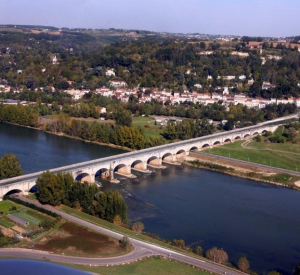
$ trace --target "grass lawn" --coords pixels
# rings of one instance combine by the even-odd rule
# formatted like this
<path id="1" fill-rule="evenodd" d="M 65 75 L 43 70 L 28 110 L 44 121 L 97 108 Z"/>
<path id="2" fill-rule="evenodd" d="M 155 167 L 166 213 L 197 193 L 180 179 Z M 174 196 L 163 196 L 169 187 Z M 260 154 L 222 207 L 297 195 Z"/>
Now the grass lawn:
<path id="1" fill-rule="evenodd" d="M 277 167 L 295 171 L 300 171 L 300 146 L 296 144 L 286 143 L 281 144 L 273 143 L 263 143 L 253 141 L 244 148 L 240 145 L 245 141 L 236 142 L 211 149 L 207 149 L 205 152 L 217 155 L 243 160 L 275 167 Z M 299 155 L 293 154 L 291 152 L 295 153 L 299 153 Z M 274 151 L 272 150 L 278 150 L 281 152 Z"/>
<path id="2" fill-rule="evenodd" d="M 0 225 L 7 228 L 11 228 L 12 227 L 16 225 L 14 224 L 13 223 L 8 221 L 4 219 L 0 219 Z"/>
<path id="3" fill-rule="evenodd" d="M 31 225 L 38 225 L 41 221 L 41 220 L 33 216 L 28 213 L 27 214 L 27 209 L 22 209 L 18 211 L 16 211 L 11 213 L 12 215 L 21 219 L 27 222 Z"/>
<path id="4" fill-rule="evenodd" d="M 10 211 L 13 206 L 17 207 L 18 209 L 18 206 L 14 203 L 10 201 L 6 200 L 5 201 L 1 201 L 0 204 L 0 213 L 1 211 L 3 215 L 7 215 Z"/>
<path id="5" fill-rule="evenodd" d="M 156 119 L 152 117 L 140 116 L 138 117 L 133 117 L 132 122 L 134 124 L 142 123 L 144 124 L 148 122 L 154 122 L 155 120 Z"/>
<path id="6" fill-rule="evenodd" d="M 141 117 L 133 117 L 132 126 L 139 127 L 141 127 L 143 130 L 145 134 L 146 138 L 148 138 L 152 136 L 161 136 L 161 132 L 162 134 L 164 131 L 164 129 L 159 125 L 155 125 L 155 118 L 151 117 L 145 117 L 139 116 Z"/>
<path id="7" fill-rule="evenodd" d="M 85 267 L 73 265 L 67 265 L 69 266 L 91 272 L 104 275 L 158 275 L 156 274 L 163 275 L 205 275 L 209 274 L 209 273 L 178 262 L 168 260 L 157 257 L 151 257 L 134 263 L 122 265 L 106 267 Z"/>

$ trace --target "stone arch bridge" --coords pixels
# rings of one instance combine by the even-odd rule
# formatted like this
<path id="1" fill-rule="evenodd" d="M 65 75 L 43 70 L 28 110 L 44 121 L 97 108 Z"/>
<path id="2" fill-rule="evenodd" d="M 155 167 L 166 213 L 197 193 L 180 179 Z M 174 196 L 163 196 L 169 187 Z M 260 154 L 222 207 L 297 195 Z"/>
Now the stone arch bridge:
<path id="1" fill-rule="evenodd" d="M 117 174 L 127 177 L 137 177 L 130 172 L 135 171 L 143 173 L 152 173 L 148 169 L 148 167 L 161 169 L 164 168 L 163 163 L 177 164 L 183 161 L 190 151 L 199 150 L 204 148 L 211 147 L 238 140 L 250 138 L 256 135 L 262 134 L 266 131 L 275 131 L 279 125 L 286 123 L 298 117 L 295 115 L 282 118 L 252 126 L 225 132 L 217 133 L 211 135 L 159 146 L 141 150 L 121 154 L 62 167 L 49 170 L 54 173 L 61 172 L 67 172 L 72 174 L 75 179 L 91 183 L 95 183 L 95 178 L 99 178 L 114 181 L 114 175 Z M 20 191 L 26 194 L 35 186 L 36 180 L 43 171 L 26 175 L 0 181 L 0 201 L 3 197 L 7 193 L 14 191 Z"/>

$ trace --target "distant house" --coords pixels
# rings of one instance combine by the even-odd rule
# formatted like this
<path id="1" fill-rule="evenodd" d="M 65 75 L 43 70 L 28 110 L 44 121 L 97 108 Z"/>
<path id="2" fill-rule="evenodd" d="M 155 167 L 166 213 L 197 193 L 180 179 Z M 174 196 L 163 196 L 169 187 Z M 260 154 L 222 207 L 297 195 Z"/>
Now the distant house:
<path id="1" fill-rule="evenodd" d="M 202 85 L 198 83 L 197 83 L 193 86 L 200 89 L 202 88 Z"/>
<path id="2" fill-rule="evenodd" d="M 267 90 L 275 87 L 277 86 L 273 85 L 269 82 L 263 82 L 262 86 L 262 90 Z"/>
<path id="3" fill-rule="evenodd" d="M 105 73 L 106 76 L 111 76 L 109 77 L 114 76 L 115 76 L 115 74 L 114 69 L 107 69 Z"/>
<path id="4" fill-rule="evenodd" d="M 59 64 L 58 60 L 56 56 L 57 55 L 53 55 L 52 57 L 51 55 L 51 61 L 53 65 L 55 65 Z"/>
<path id="5" fill-rule="evenodd" d="M 249 55 L 249 53 L 240 52 L 236 51 L 231 52 L 231 55 L 236 55 L 242 57 L 248 57 Z"/>
<path id="6" fill-rule="evenodd" d="M 128 84 L 124 81 L 110 81 L 110 86 L 114 87 L 118 87 L 116 88 L 121 87 L 126 87 L 127 85 Z"/>

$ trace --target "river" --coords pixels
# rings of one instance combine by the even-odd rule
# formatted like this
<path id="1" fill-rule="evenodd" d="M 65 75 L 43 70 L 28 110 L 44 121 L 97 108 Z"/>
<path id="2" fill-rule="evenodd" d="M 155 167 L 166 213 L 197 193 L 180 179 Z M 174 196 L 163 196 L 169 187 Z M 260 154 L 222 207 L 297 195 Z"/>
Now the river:
<path id="1" fill-rule="evenodd" d="M 89 275 L 92 273 L 89 273 L 75 269 L 56 264 L 46 262 L 29 260 L 9 259 L 0 259 L 1 274 L 6 275 L 15 275 L 19 274 L 30 275 L 54 275 L 52 274 L 59 275 Z"/>
<path id="2" fill-rule="evenodd" d="M 205 250 L 214 246 L 224 249 L 229 255 L 229 261 L 236 263 L 239 257 L 245 256 L 249 259 L 252 270 L 261 274 L 275 269 L 285 274 L 290 274 L 300 260 L 300 192 L 272 185 L 231 176 L 211 171 L 184 166 L 169 166 L 166 170 L 155 170 L 151 175 L 141 175 L 136 179 L 121 179 L 121 184 L 114 184 L 103 182 L 103 189 L 119 189 L 125 198 L 129 209 L 129 218 L 131 222 L 139 220 L 145 224 L 145 230 L 166 239 L 184 239 L 188 246 L 201 245 Z M 21 160 L 21 164 L 26 174 L 32 172 L 120 153 L 120 150 L 56 136 L 33 130 L 10 125 L 0 124 L 0 155 L 10 152 L 15 153 Z"/>

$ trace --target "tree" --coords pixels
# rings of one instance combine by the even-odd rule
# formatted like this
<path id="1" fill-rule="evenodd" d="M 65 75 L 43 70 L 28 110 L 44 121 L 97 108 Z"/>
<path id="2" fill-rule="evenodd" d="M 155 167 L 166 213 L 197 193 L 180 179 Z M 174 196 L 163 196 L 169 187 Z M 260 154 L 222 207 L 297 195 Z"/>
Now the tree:
<path id="1" fill-rule="evenodd" d="M 250 265 L 248 259 L 245 257 L 241 257 L 238 261 L 237 265 L 238 269 L 242 271 L 243 272 L 248 272 L 250 267 Z"/>
<path id="2" fill-rule="evenodd" d="M 300 275 L 300 262 L 299 262 L 295 269 L 293 271 L 293 275 Z"/>
<path id="3" fill-rule="evenodd" d="M 120 240 L 119 241 L 120 245 L 122 248 L 126 248 L 130 243 L 129 238 L 126 236 L 122 236 L 124 237 Z"/>
<path id="4" fill-rule="evenodd" d="M 185 241 L 181 239 L 177 240 L 178 239 L 175 239 L 172 241 L 172 245 L 178 247 L 182 249 L 185 249 Z"/>
<path id="5" fill-rule="evenodd" d="M 64 188 L 64 186 L 57 176 L 49 171 L 46 171 L 39 176 L 36 182 L 37 190 L 36 194 L 38 199 L 41 203 L 54 205 L 53 206 L 61 204 L 66 194 Z"/>
<path id="6" fill-rule="evenodd" d="M 193 249 L 193 253 L 197 254 L 195 255 L 203 256 L 203 250 L 201 246 L 197 246 L 197 247 Z"/>
<path id="7" fill-rule="evenodd" d="M 127 126 L 129 127 L 131 125 L 132 121 L 132 115 L 130 111 L 126 110 L 120 110 L 122 111 L 118 111 L 116 115 L 116 124 L 122 126 Z"/>
<path id="8" fill-rule="evenodd" d="M 142 233 L 145 228 L 143 223 L 138 221 L 139 222 L 135 222 L 132 226 L 132 229 L 133 231 L 138 233 Z"/>
<path id="9" fill-rule="evenodd" d="M 120 216 L 121 215 L 116 215 L 113 220 L 113 224 L 120 226 L 122 225 L 122 220 Z"/>
<path id="10" fill-rule="evenodd" d="M 217 247 L 213 247 L 207 251 L 205 255 L 206 257 L 207 258 L 215 262 L 222 264 L 226 263 L 228 260 L 228 254 L 222 249 L 218 249 Z"/>
<path id="11" fill-rule="evenodd" d="M 0 179 L 5 179 L 14 177 L 19 176 L 24 174 L 21 167 L 19 163 L 19 159 L 13 154 L 7 154 L 1 157 L 0 160 Z"/>

